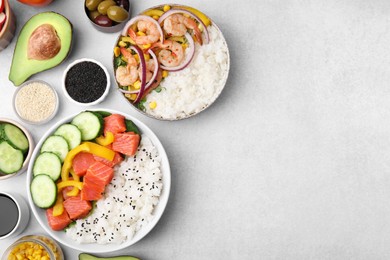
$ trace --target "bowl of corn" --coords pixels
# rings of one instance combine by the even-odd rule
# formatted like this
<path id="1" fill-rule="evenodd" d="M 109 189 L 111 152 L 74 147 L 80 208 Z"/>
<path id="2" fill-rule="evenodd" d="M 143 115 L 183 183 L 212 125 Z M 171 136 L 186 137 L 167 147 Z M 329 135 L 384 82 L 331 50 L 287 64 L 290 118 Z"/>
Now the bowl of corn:
<path id="1" fill-rule="evenodd" d="M 2 256 L 1 260 L 26 259 L 54 260 L 65 260 L 62 250 L 58 244 L 52 239 L 42 235 L 28 235 L 23 237 L 22 237 L 16 241 L 11 245 L 7 248 Z"/>

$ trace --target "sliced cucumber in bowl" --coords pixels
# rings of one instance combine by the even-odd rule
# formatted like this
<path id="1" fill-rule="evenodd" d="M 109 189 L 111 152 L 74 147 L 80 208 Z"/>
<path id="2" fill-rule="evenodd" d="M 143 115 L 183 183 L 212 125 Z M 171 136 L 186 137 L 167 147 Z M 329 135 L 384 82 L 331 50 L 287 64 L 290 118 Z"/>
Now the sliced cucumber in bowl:
<path id="1" fill-rule="evenodd" d="M 34 177 L 31 182 L 30 186 L 30 190 L 32 198 L 33 201 L 35 205 L 41 208 L 49 208 L 55 204 L 57 197 L 57 187 L 55 183 L 51 177 L 47 175 L 43 174 Z"/>
<path id="2" fill-rule="evenodd" d="M 0 141 L 0 172 L 1 172 L 5 174 L 11 174 L 20 170 L 23 166 L 24 159 L 23 152 L 20 150 L 16 149 L 12 146 L 6 141 L 2 140 L 4 141 Z"/>
<path id="3" fill-rule="evenodd" d="M 46 152 L 51 152 L 55 154 L 60 158 L 61 162 L 63 162 L 69 150 L 69 146 L 67 141 L 66 140 L 66 139 L 61 136 L 51 135 L 44 142 L 42 146 L 40 151 L 41 153 Z"/>
<path id="4" fill-rule="evenodd" d="M 40 174 L 45 174 L 52 178 L 54 181 L 58 180 L 61 174 L 61 170 L 62 166 L 60 158 L 55 153 L 49 152 L 42 152 L 36 159 L 33 168 L 33 176 L 42 175 Z"/>
<path id="5" fill-rule="evenodd" d="M 72 124 L 62 124 L 54 133 L 54 135 L 62 136 L 68 143 L 70 149 L 72 149 L 78 146 L 81 142 L 81 132 L 78 127 Z"/>
<path id="6" fill-rule="evenodd" d="M 11 124 L 5 123 L 6 124 L 1 124 L 1 133 L 0 135 L 3 140 L 7 141 L 10 145 L 16 149 L 20 150 L 24 153 L 28 151 L 29 145 L 28 139 L 27 138 L 23 132 L 17 127 Z"/>
<path id="7" fill-rule="evenodd" d="M 100 114 L 96 112 L 84 111 L 86 112 L 81 112 L 81 113 L 74 117 L 71 123 L 74 125 L 76 125 L 81 132 L 81 139 L 84 141 L 92 140 L 99 136 L 103 133 L 104 124 L 104 120 L 101 114 Z"/>

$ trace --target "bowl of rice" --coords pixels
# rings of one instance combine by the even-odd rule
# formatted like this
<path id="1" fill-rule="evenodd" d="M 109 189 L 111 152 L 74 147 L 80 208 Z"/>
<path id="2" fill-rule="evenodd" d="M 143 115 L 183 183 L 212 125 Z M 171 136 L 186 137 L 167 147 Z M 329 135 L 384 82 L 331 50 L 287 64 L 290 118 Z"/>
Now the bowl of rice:
<path id="1" fill-rule="evenodd" d="M 133 108 L 145 115 L 160 120 L 179 120 L 191 117 L 209 108 L 220 95 L 227 81 L 230 67 L 230 58 L 227 43 L 220 29 L 210 18 L 200 11 L 188 6 L 173 4 L 166 4 L 149 8 L 132 18 L 126 25 L 117 40 L 114 49 L 113 63 L 114 73 L 118 89 Z M 144 29 L 153 27 L 152 31 Z"/>
<path id="2" fill-rule="evenodd" d="M 32 155 L 27 172 L 27 180 L 28 200 L 33 213 L 40 224 L 49 235 L 60 243 L 76 250 L 91 253 L 104 253 L 116 251 L 130 246 L 139 241 L 150 232 L 157 223 L 162 215 L 167 204 L 170 191 L 171 176 L 168 158 L 163 146 L 156 135 L 143 123 L 134 117 L 117 111 L 105 109 L 89 109 L 89 112 L 119 114 L 130 120 L 138 127 L 142 139 L 134 156 L 126 156 L 121 163 L 114 167 L 114 174 L 111 182 L 107 185 L 102 198 L 94 202 L 91 212 L 85 217 L 76 220 L 63 230 L 55 231 L 50 227 L 46 214 L 46 209 L 37 207 L 34 203 L 30 188 L 31 182 L 34 177 L 33 168 L 45 140 L 54 133 L 59 126 L 72 122 L 77 114 L 68 116 L 55 124 L 46 132 L 38 143 Z"/>

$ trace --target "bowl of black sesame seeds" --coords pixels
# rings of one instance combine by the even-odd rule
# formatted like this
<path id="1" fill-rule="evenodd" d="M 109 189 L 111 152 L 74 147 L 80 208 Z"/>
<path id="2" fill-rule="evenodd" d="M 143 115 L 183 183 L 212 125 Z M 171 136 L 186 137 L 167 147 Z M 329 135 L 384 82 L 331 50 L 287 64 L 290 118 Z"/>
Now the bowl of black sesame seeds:
<path id="1" fill-rule="evenodd" d="M 66 97 L 72 102 L 79 105 L 86 106 L 95 105 L 103 101 L 108 94 L 110 87 L 110 77 L 106 67 L 96 60 L 87 58 L 82 58 L 75 61 L 68 65 L 63 75 L 63 90 Z"/>

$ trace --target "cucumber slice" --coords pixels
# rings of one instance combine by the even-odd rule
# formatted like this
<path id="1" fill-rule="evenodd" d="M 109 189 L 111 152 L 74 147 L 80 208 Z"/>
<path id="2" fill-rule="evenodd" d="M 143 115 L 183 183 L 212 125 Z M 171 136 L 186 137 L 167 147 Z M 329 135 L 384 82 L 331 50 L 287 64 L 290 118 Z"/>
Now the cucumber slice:
<path id="1" fill-rule="evenodd" d="M 42 146 L 40 151 L 41 153 L 46 152 L 50 152 L 54 153 L 60 158 L 61 162 L 63 162 L 69 150 L 69 147 L 67 141 L 61 136 L 52 135 L 47 138 L 44 142 Z"/>
<path id="2" fill-rule="evenodd" d="M 137 134 L 139 134 L 139 130 L 137 126 L 130 120 L 129 119 L 125 119 L 126 131 L 127 132 L 133 132 Z"/>
<path id="3" fill-rule="evenodd" d="M 53 181 L 57 181 L 59 178 L 61 174 L 61 170 L 62 166 L 60 158 L 55 154 L 51 152 L 44 152 L 39 155 L 35 161 L 33 168 L 33 175 L 35 176 L 43 174 L 47 175 L 53 179 Z"/>
<path id="4" fill-rule="evenodd" d="M 87 111 L 83 112 L 82 112 L 75 117 L 74 118 L 71 123 L 77 126 L 81 132 L 81 136 L 82 140 L 86 141 L 87 140 L 92 140 L 99 136 L 103 133 L 104 121 L 102 116 L 98 113 L 91 112 Z"/>
<path id="5" fill-rule="evenodd" d="M 81 132 L 78 128 L 78 127 L 72 124 L 62 124 L 54 133 L 54 135 L 58 135 L 64 137 L 65 139 L 68 143 L 70 149 L 72 149 L 78 146 L 81 142 Z"/>
<path id="6" fill-rule="evenodd" d="M 24 159 L 22 151 L 14 148 L 6 141 L 1 141 L 0 144 L 0 172 L 1 172 L 5 174 L 11 174 L 20 170 L 23 166 Z"/>
<path id="7" fill-rule="evenodd" d="M 55 204 L 57 197 L 57 187 L 54 181 L 47 175 L 42 174 L 35 177 L 33 179 L 30 185 L 30 189 L 32 197 L 32 199 L 36 206 L 40 207 L 41 208 L 49 208 Z"/>
<path id="8" fill-rule="evenodd" d="M 23 153 L 27 152 L 27 151 L 29 147 L 29 143 L 27 138 L 23 132 L 17 127 L 11 124 L 5 123 L 7 124 L 3 124 L 2 129 L 2 139 L 6 140 L 9 144 L 15 148 L 21 150 Z"/>

